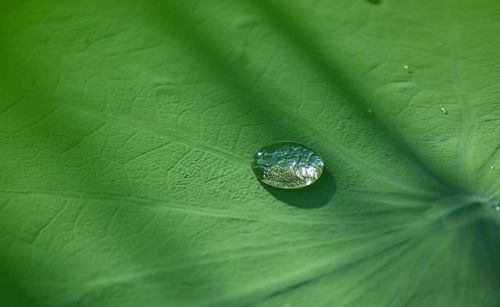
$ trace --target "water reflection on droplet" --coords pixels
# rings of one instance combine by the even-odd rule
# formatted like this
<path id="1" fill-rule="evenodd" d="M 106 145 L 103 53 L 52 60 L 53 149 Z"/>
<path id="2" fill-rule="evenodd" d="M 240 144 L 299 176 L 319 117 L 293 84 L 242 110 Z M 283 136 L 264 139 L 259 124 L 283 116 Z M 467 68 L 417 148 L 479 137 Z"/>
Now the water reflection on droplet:
<path id="1" fill-rule="evenodd" d="M 286 189 L 295 189 L 304 187 L 310 185 L 319 179 L 323 171 L 324 163 L 320 156 L 313 150 L 307 146 L 292 142 L 279 142 L 264 147 L 255 153 L 251 166 L 257 178 L 264 183 L 274 187 Z"/>

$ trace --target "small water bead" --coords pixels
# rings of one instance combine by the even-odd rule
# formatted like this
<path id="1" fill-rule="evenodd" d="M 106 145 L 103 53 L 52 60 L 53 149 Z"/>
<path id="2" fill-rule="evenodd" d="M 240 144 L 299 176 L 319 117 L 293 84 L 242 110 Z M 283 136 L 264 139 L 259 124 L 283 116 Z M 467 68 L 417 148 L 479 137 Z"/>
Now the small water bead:
<path id="1" fill-rule="evenodd" d="M 448 113 L 447 109 L 442 105 L 441 105 L 440 109 L 443 114 L 447 115 Z"/>
<path id="2" fill-rule="evenodd" d="M 493 165 L 491 165 L 490 168 L 491 171 L 495 171 L 495 166 Z"/>
<path id="3" fill-rule="evenodd" d="M 257 151 L 251 163 L 252 169 L 258 179 L 264 183 L 274 187 L 286 189 L 295 189 L 305 187 L 310 185 L 319 179 L 323 171 L 324 163 L 320 156 L 314 150 L 307 146 L 293 142 L 279 142 L 264 147 Z"/>
<path id="4" fill-rule="evenodd" d="M 492 209 L 498 212 L 500 212 L 500 205 L 499 201 L 496 201 L 496 203 L 492 204 Z"/>
<path id="5" fill-rule="evenodd" d="M 403 67 L 407 72 L 407 73 L 412 74 L 413 72 L 412 68 L 408 65 L 406 64 L 404 64 Z"/>

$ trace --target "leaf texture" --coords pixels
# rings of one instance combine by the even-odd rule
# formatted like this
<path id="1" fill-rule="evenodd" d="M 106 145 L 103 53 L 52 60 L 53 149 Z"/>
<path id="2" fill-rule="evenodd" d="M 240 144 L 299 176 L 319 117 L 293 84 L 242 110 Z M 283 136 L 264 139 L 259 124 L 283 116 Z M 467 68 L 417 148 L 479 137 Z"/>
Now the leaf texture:
<path id="1" fill-rule="evenodd" d="M 500 306 L 500 214 L 490 208 L 500 194 L 500 72 L 498 35 L 500 2 L 491 0 L 357 1 L 222 1 L 115 1 L 22 1 L 9 0 L 0 4 L 0 247 L 1 306 L 279 306 L 344 307 Z M 288 139 L 314 147 L 323 157 L 327 174 L 309 190 L 284 192 L 266 188 L 255 179 L 249 164 L 255 151 L 265 145 Z"/>

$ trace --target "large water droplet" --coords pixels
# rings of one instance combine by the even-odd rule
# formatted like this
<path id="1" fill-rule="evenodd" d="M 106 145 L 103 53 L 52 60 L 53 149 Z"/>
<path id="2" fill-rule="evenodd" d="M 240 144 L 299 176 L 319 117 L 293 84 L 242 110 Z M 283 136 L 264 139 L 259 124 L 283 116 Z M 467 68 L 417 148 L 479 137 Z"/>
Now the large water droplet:
<path id="1" fill-rule="evenodd" d="M 310 185 L 319 179 L 323 171 L 324 163 L 319 155 L 312 149 L 304 145 L 292 142 L 279 142 L 264 147 L 258 151 L 256 153 L 251 164 L 253 170 L 257 178 L 261 181 L 271 186 L 286 189 L 295 189 L 304 187 Z"/>

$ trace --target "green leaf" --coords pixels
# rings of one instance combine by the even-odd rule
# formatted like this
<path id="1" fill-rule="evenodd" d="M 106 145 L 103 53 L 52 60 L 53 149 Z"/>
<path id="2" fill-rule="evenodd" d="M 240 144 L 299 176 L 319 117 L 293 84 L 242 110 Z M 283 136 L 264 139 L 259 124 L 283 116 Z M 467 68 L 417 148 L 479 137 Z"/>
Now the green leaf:
<path id="1" fill-rule="evenodd" d="M 91 1 L 29 1 L 11 0 L 0 3 L 0 285 L 0 305 L 11 306 L 324 306 L 416 307 L 427 306 L 500 307 L 500 213 L 491 208 L 500 194 L 500 97 L 499 28 L 500 2 L 491 0 L 366 1 L 362 0 L 314 1 Z M 252 154 L 264 145 L 289 139 L 313 147 L 325 160 L 326 175 L 313 187 L 298 191 L 280 191 L 261 186 L 249 168 Z"/>

